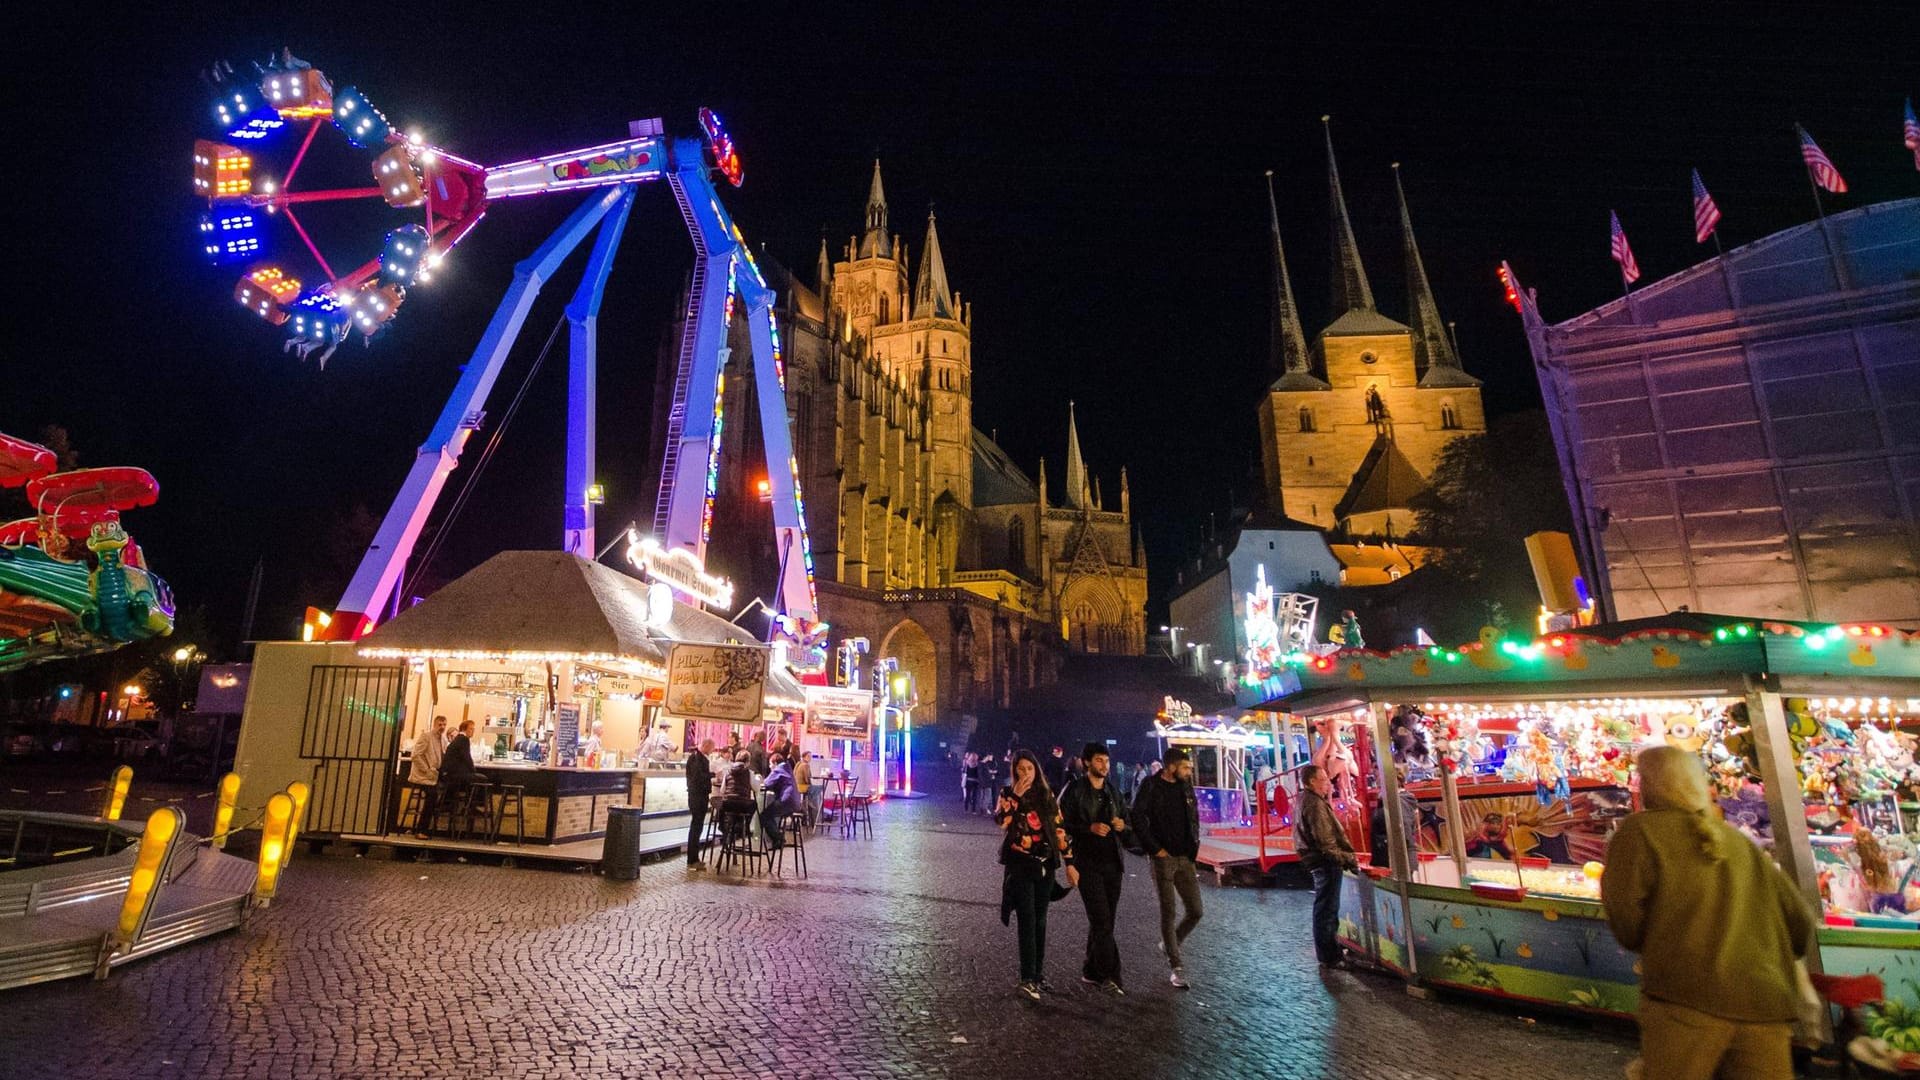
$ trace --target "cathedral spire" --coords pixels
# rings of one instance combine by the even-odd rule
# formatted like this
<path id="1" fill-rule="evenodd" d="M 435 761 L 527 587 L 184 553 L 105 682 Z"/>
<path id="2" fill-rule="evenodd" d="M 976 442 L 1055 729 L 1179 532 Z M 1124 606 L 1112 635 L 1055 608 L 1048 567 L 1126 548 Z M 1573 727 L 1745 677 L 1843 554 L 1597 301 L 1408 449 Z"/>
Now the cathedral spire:
<path id="1" fill-rule="evenodd" d="M 829 299 L 831 295 L 831 286 L 832 280 L 831 261 L 825 231 L 823 227 L 821 244 L 817 262 L 816 275 L 819 292 L 823 300 Z"/>
<path id="2" fill-rule="evenodd" d="M 866 211 L 866 222 L 864 234 L 859 246 L 858 255 L 862 259 L 876 257 L 892 257 L 893 248 L 888 229 L 888 212 L 881 175 L 880 162 L 875 158 Z"/>
<path id="3" fill-rule="evenodd" d="M 1409 295 L 1409 322 L 1413 332 L 1416 365 L 1422 387 L 1478 386 L 1480 382 L 1465 373 L 1439 313 L 1414 235 L 1398 162 L 1393 167 L 1398 199 Z"/>
<path id="4" fill-rule="evenodd" d="M 1069 402 L 1069 419 L 1065 506 L 1076 509 L 1087 509 L 1091 499 L 1086 468 L 1079 441 L 1073 402 Z"/>
<path id="5" fill-rule="evenodd" d="M 1312 375 L 1308 350 L 1285 259 L 1272 183 L 1273 172 L 1269 169 L 1266 174 L 1274 271 L 1274 294 L 1271 314 L 1270 343 L 1270 372 L 1275 378 L 1274 389 L 1327 389 L 1327 384 Z"/>
<path id="6" fill-rule="evenodd" d="M 939 245 L 934 212 L 929 207 L 926 238 L 914 292 L 912 318 L 955 318 L 954 306 Z"/>
<path id="7" fill-rule="evenodd" d="M 1323 115 L 1322 120 L 1325 127 L 1329 169 L 1330 211 L 1334 260 L 1332 280 L 1333 311 L 1335 320 L 1352 311 L 1376 311 L 1373 294 L 1357 248 L 1349 218 L 1331 141 L 1330 116 Z"/>

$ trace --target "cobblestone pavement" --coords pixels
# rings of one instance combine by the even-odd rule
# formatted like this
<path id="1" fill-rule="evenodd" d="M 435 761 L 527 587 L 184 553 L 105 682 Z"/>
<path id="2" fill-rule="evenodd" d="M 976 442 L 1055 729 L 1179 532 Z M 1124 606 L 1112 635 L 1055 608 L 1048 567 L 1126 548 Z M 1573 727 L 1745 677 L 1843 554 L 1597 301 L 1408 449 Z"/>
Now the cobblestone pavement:
<path id="1" fill-rule="evenodd" d="M 1014 997 L 1015 933 L 1000 924 L 992 826 L 949 801 L 892 802 L 876 811 L 876 840 L 815 839 L 807 882 L 690 875 L 677 857 L 645 867 L 638 883 L 612 883 L 584 873 L 302 854 L 290 868 L 277 903 L 238 931 L 119 969 L 107 983 L 73 981 L 0 994 L 0 1077 L 905 1077 L 1096 1076 L 1453 1078 L 1619 1078 L 1632 1049 L 1620 1031 L 1460 1003 L 1414 1001 L 1393 980 L 1347 973 L 1318 974 L 1306 936 L 1308 893 L 1206 887 L 1206 917 L 1186 946 L 1192 991 L 1171 989 L 1155 947 L 1157 914 L 1144 862 L 1131 858 L 1119 918 L 1130 992 L 1124 999 L 1082 991 L 1077 975 L 1086 919 L 1075 896 L 1052 909 L 1049 973 L 1060 992 L 1036 1004 Z"/>

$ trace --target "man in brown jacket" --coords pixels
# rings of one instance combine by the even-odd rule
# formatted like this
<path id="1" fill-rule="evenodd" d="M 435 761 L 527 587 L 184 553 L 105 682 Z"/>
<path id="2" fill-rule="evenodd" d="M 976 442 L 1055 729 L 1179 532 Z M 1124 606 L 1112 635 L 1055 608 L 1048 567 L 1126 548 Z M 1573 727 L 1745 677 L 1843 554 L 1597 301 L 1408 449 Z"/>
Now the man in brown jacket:
<path id="1" fill-rule="evenodd" d="M 1343 950 L 1337 939 L 1338 911 L 1343 870 L 1358 869 L 1357 857 L 1329 802 L 1333 789 L 1331 778 L 1321 766 L 1307 765 L 1301 771 L 1301 795 L 1294 828 L 1295 849 L 1302 867 L 1311 873 L 1313 883 L 1312 926 L 1315 951 L 1322 967 L 1336 968 L 1343 966 Z"/>
<path id="2" fill-rule="evenodd" d="M 1708 1080 L 1716 1076 L 1758 1080 L 1792 1080 L 1791 1037 L 1797 1002 L 1794 965 L 1811 943 L 1814 922 L 1797 888 L 1758 846 L 1713 814 L 1707 778 L 1696 755 L 1663 745 L 1643 751 L 1637 759 L 1644 810 L 1627 817 L 1609 843 L 1601 890 L 1609 924 L 1620 945 L 1641 955 L 1642 975 L 1639 1019 L 1644 1080 Z"/>

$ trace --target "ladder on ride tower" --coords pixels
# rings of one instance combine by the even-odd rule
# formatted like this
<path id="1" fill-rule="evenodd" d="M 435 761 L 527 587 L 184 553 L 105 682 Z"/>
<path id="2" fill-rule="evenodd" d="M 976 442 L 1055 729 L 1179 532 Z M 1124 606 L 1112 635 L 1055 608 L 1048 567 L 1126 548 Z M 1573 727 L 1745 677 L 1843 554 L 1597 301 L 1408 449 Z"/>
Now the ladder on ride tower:
<path id="1" fill-rule="evenodd" d="M 706 285 L 706 259 L 697 254 L 688 291 L 675 378 L 670 403 L 653 527 L 654 537 L 665 537 L 685 423 L 687 397 L 694 361 L 696 330 L 696 317 Z"/>

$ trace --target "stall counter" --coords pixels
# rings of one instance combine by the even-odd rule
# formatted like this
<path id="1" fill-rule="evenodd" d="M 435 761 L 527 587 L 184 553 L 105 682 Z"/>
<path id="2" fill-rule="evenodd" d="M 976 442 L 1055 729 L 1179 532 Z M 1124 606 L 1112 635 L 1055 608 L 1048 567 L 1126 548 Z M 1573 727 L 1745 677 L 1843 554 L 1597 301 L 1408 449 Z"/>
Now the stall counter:
<path id="1" fill-rule="evenodd" d="M 643 768 L 592 768 L 506 762 L 477 763 L 476 769 L 499 789 L 516 786 L 522 789 L 525 842 L 540 844 L 559 844 L 601 838 L 605 835 L 608 810 L 615 805 L 641 806 L 645 817 L 642 831 L 684 826 L 687 807 L 684 772 L 677 765 L 649 763 Z M 398 822 L 409 762 L 403 757 L 393 789 L 393 805 L 388 820 Z M 503 839 L 516 839 L 511 820 L 503 830 Z"/>

